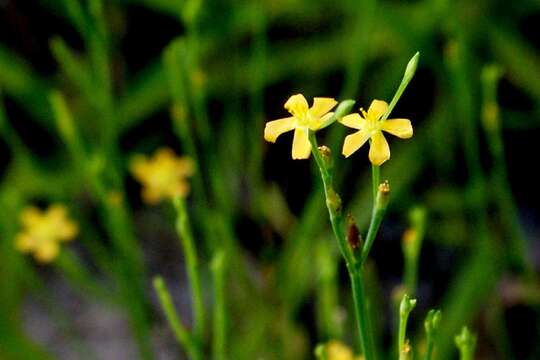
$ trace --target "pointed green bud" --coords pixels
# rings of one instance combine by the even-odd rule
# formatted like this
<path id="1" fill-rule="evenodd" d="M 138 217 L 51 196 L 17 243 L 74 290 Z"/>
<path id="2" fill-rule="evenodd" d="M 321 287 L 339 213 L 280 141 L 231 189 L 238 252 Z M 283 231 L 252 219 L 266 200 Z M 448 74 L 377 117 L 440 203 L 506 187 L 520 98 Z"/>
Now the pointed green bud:
<path id="1" fill-rule="evenodd" d="M 416 72 L 419 60 L 419 52 L 416 52 L 415 54 L 408 63 L 404 74 L 404 78 L 407 82 L 410 81 Z"/>
<path id="2" fill-rule="evenodd" d="M 348 115 L 351 111 L 355 103 L 355 100 L 348 99 L 339 103 L 337 107 L 334 112 L 334 114 L 323 123 L 320 125 L 319 130 L 329 126 L 339 119 L 346 115 Z"/>

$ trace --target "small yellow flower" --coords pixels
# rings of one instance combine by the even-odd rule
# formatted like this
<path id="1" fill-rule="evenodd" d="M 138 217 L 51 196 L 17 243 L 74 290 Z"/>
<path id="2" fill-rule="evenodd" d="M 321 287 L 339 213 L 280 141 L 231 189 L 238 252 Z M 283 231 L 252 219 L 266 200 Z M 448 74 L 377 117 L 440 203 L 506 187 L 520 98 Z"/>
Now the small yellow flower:
<path id="1" fill-rule="evenodd" d="M 328 360 L 363 360 L 363 356 L 357 356 L 355 357 L 351 349 L 346 345 L 339 341 L 335 340 L 330 340 L 325 347 L 326 351 L 326 355 Z"/>
<path id="2" fill-rule="evenodd" d="M 342 152 L 345 157 L 349 157 L 371 138 L 369 154 L 369 158 L 372 163 L 377 166 L 381 165 L 390 158 L 390 151 L 389 146 L 382 132 L 385 131 L 400 138 L 406 139 L 412 137 L 413 133 L 413 129 L 410 120 L 406 119 L 393 119 L 380 121 L 381 117 L 385 114 L 388 108 L 388 104 L 384 101 L 380 100 L 373 100 L 367 112 L 360 108 L 362 115 L 356 113 L 347 115 L 340 119 L 339 121 L 346 126 L 359 130 L 355 133 L 347 136 L 345 139 Z"/>
<path id="3" fill-rule="evenodd" d="M 303 94 L 297 94 L 290 97 L 283 107 L 294 116 L 271 121 L 265 124 L 264 137 L 266 141 L 274 143 L 279 135 L 294 129 L 294 135 L 292 149 L 292 159 L 305 159 L 309 158 L 311 151 L 311 144 L 309 140 L 309 131 L 315 131 L 323 128 L 329 125 L 329 121 L 333 114 L 329 111 L 338 103 L 334 98 L 315 97 L 313 100 L 313 105 L 310 109 L 308 103 Z"/>
<path id="4" fill-rule="evenodd" d="M 194 173 L 195 165 L 191 158 L 187 157 L 177 157 L 171 149 L 167 148 L 160 148 L 150 159 L 142 155 L 138 155 L 133 158 L 130 165 L 130 169 L 136 179 L 143 185 L 142 194 L 143 200 L 149 204 L 155 204 L 165 198 L 171 199 L 177 196 L 185 197 L 189 193 L 190 187 L 186 179 Z"/>
<path id="5" fill-rule="evenodd" d="M 78 234 L 78 226 L 67 217 L 67 209 L 62 205 L 56 204 L 50 206 L 47 210 L 43 211 L 35 207 L 28 207 L 23 210 L 21 214 L 22 231 L 17 236 L 15 242 L 16 249 L 24 253 L 32 253 L 36 260 L 43 263 L 48 263 L 54 260 L 57 256 L 59 252 L 61 242 L 66 242 L 73 239 Z"/>

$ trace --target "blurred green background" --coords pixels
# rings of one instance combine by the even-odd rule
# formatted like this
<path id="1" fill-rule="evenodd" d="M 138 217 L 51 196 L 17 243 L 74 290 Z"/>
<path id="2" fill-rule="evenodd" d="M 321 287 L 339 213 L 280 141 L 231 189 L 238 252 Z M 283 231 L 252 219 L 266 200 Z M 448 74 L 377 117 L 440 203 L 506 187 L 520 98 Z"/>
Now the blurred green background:
<path id="1" fill-rule="evenodd" d="M 188 203 L 204 280 L 203 293 L 209 310 L 213 301 L 209 263 L 217 248 L 226 250 L 227 356 L 231 359 L 309 359 L 316 344 L 336 337 L 357 348 L 348 280 L 332 239 L 317 172 L 311 162 L 290 159 L 291 136 L 287 133 L 271 146 L 263 141 L 262 130 L 266 121 L 288 116 L 282 105 L 291 94 L 357 99 L 357 107 L 367 107 L 373 98 L 390 100 L 411 55 L 420 50 L 420 68 L 392 114 L 411 119 L 416 132 L 411 141 L 390 140 L 392 159 L 382 167 L 382 178 L 390 180 L 393 201 L 374 247 L 369 269 L 370 293 L 380 346 L 390 354 L 396 325 L 393 295 L 402 282 L 403 264 L 401 237 L 409 225 L 409 211 L 417 205 L 427 209 L 426 234 L 419 262 L 418 304 L 411 318 L 410 335 L 417 349 L 423 348 L 423 319 L 429 308 L 442 308 L 443 321 L 435 358 L 456 358 L 453 337 L 465 323 L 478 333 L 477 359 L 539 359 L 540 353 L 539 293 L 537 274 L 540 258 L 538 143 L 540 131 L 540 1 L 456 1 L 154 0 L 0 0 L 0 210 L 0 359 L 170 359 L 184 356 L 167 327 L 151 286 L 152 275 L 163 274 L 184 322 L 189 326 L 191 313 L 182 254 L 174 231 L 174 211 L 169 205 L 149 206 L 141 203 L 139 186 L 128 172 L 129 159 L 136 153 L 150 154 L 163 145 L 195 158 L 199 166 Z M 78 239 L 64 248 L 57 262 L 43 267 L 13 249 L 21 209 L 29 204 L 47 205 L 54 202 L 64 202 L 81 229 Z M 367 151 L 363 149 L 346 161 L 336 160 L 339 188 L 347 207 L 364 232 L 369 218 L 371 186 Z M 338 126 L 320 133 L 319 140 L 338 154 L 345 131 Z"/>

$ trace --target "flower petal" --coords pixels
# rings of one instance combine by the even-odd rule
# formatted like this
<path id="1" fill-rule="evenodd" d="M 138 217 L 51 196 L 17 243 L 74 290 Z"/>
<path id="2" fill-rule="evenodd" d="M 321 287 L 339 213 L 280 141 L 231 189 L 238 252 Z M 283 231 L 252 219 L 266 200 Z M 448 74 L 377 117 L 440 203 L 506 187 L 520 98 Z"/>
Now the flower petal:
<path id="1" fill-rule="evenodd" d="M 361 115 L 357 113 L 352 113 L 354 114 L 349 114 L 345 116 L 338 120 L 339 122 L 348 127 L 349 127 L 360 130 L 364 127 L 366 123 L 365 119 L 361 117 Z"/>
<path id="2" fill-rule="evenodd" d="M 369 138 L 369 132 L 365 129 L 363 129 L 358 131 L 353 134 L 349 135 L 345 138 L 343 146 L 342 153 L 345 157 L 348 157 L 358 150 Z"/>
<path id="3" fill-rule="evenodd" d="M 300 117 L 307 113 L 308 109 L 309 108 L 308 103 L 304 96 L 301 94 L 297 94 L 290 97 L 285 104 L 284 107 L 286 109 L 293 115 L 297 117 Z"/>
<path id="4" fill-rule="evenodd" d="M 390 158 L 390 151 L 389 146 L 382 132 L 378 130 L 372 137 L 369 154 L 369 158 L 373 165 L 379 166 L 381 165 Z"/>
<path id="5" fill-rule="evenodd" d="M 141 191 L 142 198 L 145 203 L 151 205 L 155 205 L 161 201 L 164 197 L 163 191 L 160 188 L 156 187 L 144 187 Z"/>
<path id="6" fill-rule="evenodd" d="M 373 100 L 367 112 L 368 117 L 372 120 L 379 120 L 388 109 L 388 105 L 385 101 L 379 100 Z"/>
<path id="7" fill-rule="evenodd" d="M 294 117 L 290 117 L 271 121 L 266 123 L 264 133 L 264 137 L 266 141 L 274 143 L 279 135 L 290 130 L 294 129 L 295 125 Z"/>
<path id="8" fill-rule="evenodd" d="M 15 243 L 15 248 L 19 251 L 24 253 L 30 251 L 34 248 L 35 244 L 35 240 L 34 239 L 30 234 L 26 233 L 20 233 L 16 236 Z"/>
<path id="9" fill-rule="evenodd" d="M 308 128 L 296 128 L 294 134 L 292 149 L 292 159 L 305 159 L 309 158 L 311 150 L 311 144 L 308 137 Z"/>
<path id="10" fill-rule="evenodd" d="M 336 100 L 332 98 L 322 97 L 315 97 L 313 101 L 313 105 L 310 110 L 310 112 L 313 116 L 317 117 L 321 117 L 330 111 L 337 104 Z"/>
<path id="11" fill-rule="evenodd" d="M 406 119 L 393 119 L 387 120 L 382 124 L 382 130 L 383 130 L 391 134 L 404 139 L 409 138 L 413 136 L 413 129 L 410 120 Z"/>
<path id="12" fill-rule="evenodd" d="M 30 207 L 27 207 L 22 211 L 20 216 L 21 222 L 25 227 L 31 228 L 35 226 L 40 222 L 41 222 L 43 218 L 43 214 L 42 213 L 37 207 L 33 206 L 28 206 Z"/>
<path id="13" fill-rule="evenodd" d="M 35 249 L 34 255 L 37 260 L 42 263 L 48 263 L 52 261 L 56 258 L 58 254 L 60 249 L 59 244 L 55 241 L 47 241 L 39 246 L 39 247 Z"/>

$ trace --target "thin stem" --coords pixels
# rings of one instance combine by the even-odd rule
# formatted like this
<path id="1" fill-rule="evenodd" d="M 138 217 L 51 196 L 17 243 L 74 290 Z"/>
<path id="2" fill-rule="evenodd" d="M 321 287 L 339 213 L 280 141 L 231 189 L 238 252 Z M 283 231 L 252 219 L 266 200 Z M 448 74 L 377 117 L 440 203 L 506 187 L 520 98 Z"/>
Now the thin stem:
<path id="1" fill-rule="evenodd" d="M 381 224 L 385 214 L 388 202 L 389 190 L 387 183 L 380 185 L 374 202 L 370 223 L 364 246 L 362 250 L 360 261 L 357 264 L 357 266 L 362 266 L 368 256 L 377 234 L 379 228 Z M 375 184 L 373 187 L 376 188 Z"/>
<path id="2" fill-rule="evenodd" d="M 369 315 L 369 309 L 366 300 L 366 296 L 364 288 L 364 281 L 361 270 L 356 269 L 348 272 L 350 276 L 354 303 L 358 329 L 360 333 L 360 340 L 365 360 L 371 360 L 376 359 L 374 348 L 373 333 L 371 330 Z"/>
<path id="3" fill-rule="evenodd" d="M 373 199 L 373 203 L 374 201 L 375 203 L 378 190 L 378 187 L 380 183 L 380 166 L 374 165 L 372 165 L 372 183 Z"/>
<path id="4" fill-rule="evenodd" d="M 441 321 L 441 311 L 433 309 L 429 311 L 427 316 L 424 322 L 424 326 L 426 333 L 427 341 L 426 339 L 427 344 L 427 348 L 424 356 L 424 360 L 431 360 L 432 358 L 434 346 L 435 341 Z"/>
<path id="5" fill-rule="evenodd" d="M 202 344 L 204 333 L 204 307 L 202 295 L 200 276 L 198 260 L 191 229 L 189 223 L 188 215 L 184 200 L 178 196 L 174 201 L 174 205 L 177 213 L 176 228 L 181 241 L 181 245 L 184 252 L 188 278 L 191 292 L 194 321 L 194 333 L 198 343 Z"/>
<path id="6" fill-rule="evenodd" d="M 343 218 L 341 211 L 341 200 L 338 194 L 334 191 L 332 183 L 332 175 L 325 163 L 319 151 L 317 141 L 314 134 L 310 131 L 309 138 L 312 148 L 312 153 L 318 166 L 322 178 L 327 207 L 331 224 L 341 252 L 346 261 L 348 267 L 353 265 L 355 263 L 354 256 L 348 245 L 344 231 Z"/>
<path id="7" fill-rule="evenodd" d="M 213 278 L 214 302 L 213 311 L 213 341 L 212 348 L 214 360 L 226 360 L 226 319 L 225 296 L 225 273 L 226 261 L 224 252 L 220 251 L 215 256 L 212 262 L 211 266 Z"/>
<path id="8" fill-rule="evenodd" d="M 412 358 L 411 353 L 410 347 L 406 341 L 406 331 L 408 319 L 409 316 L 416 304 L 416 299 L 411 299 L 406 293 L 402 299 L 400 303 L 399 312 L 399 321 L 398 344 L 398 356 L 400 360 L 406 360 Z"/>
<path id="9" fill-rule="evenodd" d="M 183 346 L 191 359 L 202 359 L 202 356 L 200 356 L 198 347 L 192 336 L 182 324 L 178 314 L 174 307 L 170 294 L 162 278 L 158 276 L 154 278 L 153 284 L 166 318 L 177 340 L 181 346 Z"/>

